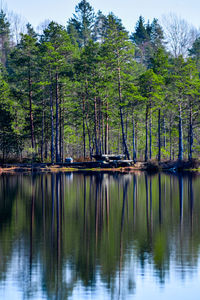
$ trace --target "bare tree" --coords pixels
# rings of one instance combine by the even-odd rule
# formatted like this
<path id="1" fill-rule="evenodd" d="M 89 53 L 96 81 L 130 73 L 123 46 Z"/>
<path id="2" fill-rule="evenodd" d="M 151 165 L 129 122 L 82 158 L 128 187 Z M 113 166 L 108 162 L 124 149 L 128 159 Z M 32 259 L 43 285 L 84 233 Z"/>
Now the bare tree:
<path id="1" fill-rule="evenodd" d="M 53 20 L 47 19 L 44 20 L 44 21 L 39 24 L 36 28 L 37 32 L 39 35 L 43 33 L 43 32 L 48 26 L 51 22 Z"/>
<path id="2" fill-rule="evenodd" d="M 9 10 L 6 11 L 7 18 L 10 24 L 10 27 L 13 44 L 17 44 L 20 40 L 20 34 L 23 33 L 23 35 L 26 31 L 26 24 L 28 23 L 26 19 L 22 16 L 21 15 Z"/>
<path id="3" fill-rule="evenodd" d="M 198 31 L 194 26 L 190 24 L 185 20 L 173 13 L 171 13 L 167 15 L 164 15 L 162 21 L 162 25 L 164 29 L 165 39 L 167 46 L 168 50 L 171 52 L 174 57 L 179 57 L 177 56 L 181 55 L 185 58 L 188 54 L 188 50 L 192 45 L 198 35 Z"/>

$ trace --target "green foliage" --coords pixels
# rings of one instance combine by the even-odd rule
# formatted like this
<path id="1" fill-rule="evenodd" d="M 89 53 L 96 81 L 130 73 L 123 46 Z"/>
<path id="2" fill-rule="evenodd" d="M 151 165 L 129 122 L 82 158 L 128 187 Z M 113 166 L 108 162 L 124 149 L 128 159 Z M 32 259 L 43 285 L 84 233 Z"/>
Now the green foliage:
<path id="1" fill-rule="evenodd" d="M 157 19 L 154 18 L 151 24 L 148 22 L 146 25 L 144 18 L 140 16 L 138 21 L 136 24 L 135 31 L 130 37 L 130 38 L 136 46 L 136 50 L 135 55 L 136 59 L 147 67 L 151 67 L 151 60 L 154 55 L 154 52 L 161 48 L 164 50 L 163 39 L 164 41 L 164 33 L 162 28 L 159 24 Z"/>
<path id="2" fill-rule="evenodd" d="M 7 158 L 8 158 L 9 154 L 14 152 L 18 152 L 20 144 L 18 140 L 17 130 L 15 130 L 14 125 L 14 117 L 15 113 L 14 108 L 15 108 L 15 104 L 11 99 L 8 82 L 7 84 L 2 76 L 1 71 L 0 74 L 0 149 L 2 153 L 2 157 L 3 161 Z"/>
<path id="3" fill-rule="evenodd" d="M 94 24 L 94 13 L 93 9 L 90 4 L 85 0 L 83 0 L 76 6 L 75 11 L 77 13 L 72 16 L 74 17 L 69 20 L 67 30 L 68 28 L 68 32 L 73 40 L 77 42 L 80 47 L 81 47 L 85 46 L 90 39 L 91 39 L 93 26 Z"/>
<path id="4" fill-rule="evenodd" d="M 31 25 L 27 23 L 27 33 L 21 34 L 21 38 L 17 46 L 10 43 L 11 32 L 9 23 L 4 12 L 0 12 L 0 36 L 1 48 L 0 54 L 3 65 L 0 72 L 2 77 L 1 96 L 2 101 L 1 112 L 2 128 L 9 128 L 8 132 L 13 134 L 18 156 L 24 150 L 23 155 L 33 153 L 32 158 L 41 156 L 41 160 L 48 160 L 50 149 L 53 155 L 55 143 L 62 161 L 67 156 L 91 156 L 97 150 L 101 153 L 133 151 L 133 138 L 135 138 L 135 149 L 139 158 L 144 159 L 145 140 L 148 134 L 151 138 L 153 158 L 157 158 L 158 136 L 158 112 L 160 111 L 160 124 L 161 146 L 163 154 L 166 159 L 176 157 L 178 148 L 180 134 L 178 128 L 181 119 L 183 142 L 184 147 L 183 152 L 185 158 L 190 144 L 195 157 L 199 156 L 199 126 L 200 122 L 199 105 L 200 94 L 198 37 L 189 51 L 191 58 L 183 59 L 183 57 L 172 58 L 166 51 L 163 39 L 163 31 L 157 19 L 146 23 L 141 15 L 130 38 L 120 19 L 112 13 L 105 15 L 99 11 L 96 16 L 93 9 L 89 3 L 83 0 L 76 7 L 74 16 L 69 20 L 67 29 L 52 20 L 39 37 Z M 31 147 L 35 150 L 28 151 Z"/>
<path id="5" fill-rule="evenodd" d="M 10 25 L 6 17 L 6 15 L 2 9 L 1 8 L 0 15 L 0 61 L 4 67 L 5 66 L 6 66 L 8 55 L 10 47 Z"/>

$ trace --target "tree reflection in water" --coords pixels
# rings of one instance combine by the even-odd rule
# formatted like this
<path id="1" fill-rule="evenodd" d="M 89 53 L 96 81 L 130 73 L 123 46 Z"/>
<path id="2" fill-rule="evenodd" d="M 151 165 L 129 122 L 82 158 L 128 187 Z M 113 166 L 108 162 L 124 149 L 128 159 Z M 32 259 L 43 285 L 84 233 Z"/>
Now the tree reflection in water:
<path id="1" fill-rule="evenodd" d="M 0 250 L 1 254 L 0 273 L 0 283 L 6 285 L 8 274 L 15 274 L 13 282 L 23 294 L 24 298 L 32 298 L 37 292 L 49 299 L 66 299 L 76 293 L 81 287 L 82 293 L 93 292 L 100 286 L 112 297 L 125 297 L 130 294 L 137 293 L 137 279 L 141 274 L 145 276 L 150 265 L 153 271 L 151 274 L 152 278 L 159 278 L 160 285 L 165 285 L 165 280 L 173 267 L 182 279 L 196 269 L 198 264 L 200 239 L 198 232 L 200 221 L 199 217 L 200 207 L 198 196 L 200 191 L 199 178 L 190 175 L 183 177 L 180 173 L 178 176 L 161 174 L 149 175 L 142 173 L 132 175 L 128 174 L 107 174 L 101 173 L 67 174 L 60 173 L 56 174 L 0 176 L 0 215 L 1 219 L 0 228 Z"/>

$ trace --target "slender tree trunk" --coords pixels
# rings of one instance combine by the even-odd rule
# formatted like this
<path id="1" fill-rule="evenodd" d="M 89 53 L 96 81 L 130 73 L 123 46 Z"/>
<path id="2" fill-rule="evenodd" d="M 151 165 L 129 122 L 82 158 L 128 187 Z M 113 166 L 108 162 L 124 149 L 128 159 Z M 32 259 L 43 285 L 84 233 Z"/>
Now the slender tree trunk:
<path id="1" fill-rule="evenodd" d="M 101 130 L 101 144 L 102 148 L 101 146 L 102 150 L 101 152 L 104 153 L 104 147 L 105 149 L 104 144 L 104 114 L 102 111 L 101 114 L 102 123 Z"/>
<path id="2" fill-rule="evenodd" d="M 44 122 L 45 114 L 44 101 L 44 97 L 43 95 L 42 104 L 42 127 L 41 142 L 41 162 L 43 162 L 44 155 L 43 154 L 44 150 L 43 152 L 44 146 Z"/>
<path id="3" fill-rule="evenodd" d="M 183 160 L 183 137 L 182 122 L 182 107 L 180 102 L 179 105 L 179 153 L 178 157 L 179 161 Z"/>
<path id="4" fill-rule="evenodd" d="M 135 149 L 136 159 L 138 156 L 137 146 L 138 138 L 138 125 L 136 115 L 135 117 Z"/>
<path id="5" fill-rule="evenodd" d="M 151 100 L 150 98 L 149 111 L 149 159 L 153 158 L 152 157 L 152 105 Z"/>
<path id="6" fill-rule="evenodd" d="M 91 136 L 88 124 L 87 125 L 87 120 L 86 123 L 88 134 L 89 146 L 90 158 L 92 159 L 93 150 L 92 149 L 91 140 Z"/>
<path id="7" fill-rule="evenodd" d="M 60 86 L 59 101 L 59 141 L 60 157 L 60 161 L 63 162 L 63 133 L 64 135 L 63 126 L 63 112 L 62 101 L 61 88 Z"/>
<path id="8" fill-rule="evenodd" d="M 126 119 L 126 123 L 125 121 L 126 127 L 126 141 L 128 138 L 128 116 L 127 112 L 125 113 Z"/>
<path id="9" fill-rule="evenodd" d="M 48 153 L 48 148 L 47 150 L 48 146 L 48 136 L 47 138 L 48 134 L 48 124 L 46 116 L 46 110 L 44 110 L 44 158 L 47 159 Z"/>
<path id="10" fill-rule="evenodd" d="M 87 108 L 86 121 L 86 125 L 88 133 L 89 145 L 90 158 L 92 159 L 92 152 L 91 139 L 91 135 L 88 123 L 88 119 L 89 107 L 88 108 L 89 104 L 88 103 Z"/>
<path id="11" fill-rule="evenodd" d="M 45 130 L 45 135 L 44 142 L 45 146 L 44 157 L 46 160 L 48 156 L 48 145 L 47 136 L 48 126 L 46 120 L 46 113 L 44 116 Z"/>
<path id="12" fill-rule="evenodd" d="M 64 145 L 65 141 L 64 143 L 64 127 L 65 123 L 64 125 L 65 111 L 64 103 L 64 99 L 62 96 L 61 100 L 62 98 L 62 124 L 61 122 L 62 130 L 61 145 L 62 161 L 63 162 L 64 160 L 64 156 L 65 154 L 64 149 L 65 151 Z"/>
<path id="13" fill-rule="evenodd" d="M 83 155 L 85 159 L 86 156 L 86 141 L 85 126 L 85 95 L 83 98 L 82 108 L 83 118 Z"/>
<path id="14" fill-rule="evenodd" d="M 33 119 L 32 102 L 32 82 L 31 75 L 30 66 L 29 69 L 28 79 L 29 93 L 29 108 L 30 124 L 31 137 L 31 141 L 32 149 L 36 148 L 35 147 L 34 140 L 35 140 L 34 135 L 34 126 Z"/>
<path id="15" fill-rule="evenodd" d="M 146 130 L 146 138 L 145 153 L 145 162 L 149 161 L 148 160 L 148 105 L 146 105 L 146 118 L 145 122 Z"/>
<path id="16" fill-rule="evenodd" d="M 55 79 L 56 85 L 55 89 L 56 93 L 56 129 L 55 144 L 56 160 L 56 162 L 60 162 L 59 151 L 58 147 L 59 135 L 59 101 L 58 96 L 59 98 L 58 93 L 58 74 L 56 71 Z"/>
<path id="17" fill-rule="evenodd" d="M 169 136 L 170 142 L 170 162 L 172 159 L 172 120 L 170 115 L 170 125 L 169 132 L 170 138 Z"/>
<path id="18" fill-rule="evenodd" d="M 191 100 L 190 102 L 190 106 L 189 121 L 189 152 L 188 159 L 190 160 L 192 159 L 193 147 L 193 124 L 192 113 L 192 109 Z"/>
<path id="19" fill-rule="evenodd" d="M 51 75 L 50 76 L 50 83 L 51 81 L 50 88 L 50 102 L 51 118 L 51 163 L 54 163 L 54 119 L 53 104 L 53 92 L 52 88 Z"/>
<path id="20" fill-rule="evenodd" d="M 108 101 L 106 97 L 106 114 L 105 118 L 106 116 L 105 125 L 105 154 L 108 154 Z"/>
<path id="21" fill-rule="evenodd" d="M 124 126 L 123 113 L 121 105 L 122 104 L 122 100 L 121 83 L 121 75 L 120 71 L 121 73 L 119 62 L 119 56 L 118 59 L 118 87 L 119 103 L 121 124 L 122 134 L 123 146 L 125 154 L 129 161 L 130 157 L 127 144 L 126 138 L 124 130 Z"/>
<path id="22" fill-rule="evenodd" d="M 3 131 L 2 140 L 2 144 L 3 148 L 2 146 L 3 150 L 2 148 L 3 160 L 3 165 L 5 161 L 5 137 L 4 139 L 5 135 L 4 128 L 3 126 Z"/>
<path id="23" fill-rule="evenodd" d="M 118 153 L 120 153 L 120 147 L 121 143 L 120 134 L 120 129 L 118 127 Z"/>
<path id="24" fill-rule="evenodd" d="M 98 98 L 98 103 L 99 101 L 98 105 L 99 103 L 98 110 L 98 145 L 100 156 L 102 152 L 101 149 L 101 100 L 102 99 Z"/>
<path id="25" fill-rule="evenodd" d="M 159 108 L 158 113 L 158 160 L 160 163 L 161 159 L 161 126 L 160 122 L 161 124 L 160 110 Z"/>
<path id="26" fill-rule="evenodd" d="M 135 124 L 134 115 L 134 111 L 132 115 L 132 119 L 133 133 L 133 158 L 134 164 L 136 161 L 136 156 L 135 141 Z"/>
<path id="27" fill-rule="evenodd" d="M 130 157 L 127 145 L 126 140 L 124 129 L 123 114 L 121 106 L 120 109 L 120 114 L 121 124 L 122 132 L 123 146 L 126 157 L 127 155 L 127 157 L 129 161 Z"/>
<path id="28" fill-rule="evenodd" d="M 166 148 L 166 128 L 165 121 L 165 117 L 163 117 L 163 146 L 165 150 Z"/>
<path id="29" fill-rule="evenodd" d="M 90 157 L 92 160 L 92 154 L 93 150 L 92 152 L 91 141 L 91 136 L 90 129 L 88 123 L 89 107 L 89 102 L 90 101 L 86 101 L 85 108 L 85 124 L 88 132 L 89 148 Z M 88 81 L 86 77 L 85 82 L 85 99 L 87 100 L 88 98 Z"/>
<path id="30" fill-rule="evenodd" d="M 94 100 L 94 129 L 95 145 L 96 155 L 100 154 L 99 153 L 98 143 L 97 132 L 97 100 L 95 95 Z"/>

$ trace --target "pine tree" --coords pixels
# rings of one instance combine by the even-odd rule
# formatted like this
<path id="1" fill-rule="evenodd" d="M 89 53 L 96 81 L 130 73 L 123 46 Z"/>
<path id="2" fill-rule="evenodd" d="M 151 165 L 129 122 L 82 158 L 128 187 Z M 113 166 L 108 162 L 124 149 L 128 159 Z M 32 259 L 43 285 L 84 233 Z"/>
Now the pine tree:
<path id="1" fill-rule="evenodd" d="M 41 38 L 41 53 L 43 53 L 43 61 L 47 68 L 47 72 L 46 77 L 49 85 L 50 93 L 51 124 L 51 161 L 54 162 L 54 97 L 55 99 L 55 118 L 56 122 L 55 127 L 55 146 L 56 162 L 60 162 L 61 153 L 61 149 L 59 149 L 59 113 L 60 109 L 59 94 L 59 86 L 61 85 L 62 79 L 65 76 L 69 74 L 72 68 L 72 62 L 74 49 L 75 49 L 71 42 L 70 38 L 67 32 L 64 27 L 52 21 L 44 31 L 44 33 Z"/>
<path id="2" fill-rule="evenodd" d="M 75 13 L 72 18 L 69 20 L 67 30 L 68 28 L 68 33 L 75 39 L 77 39 L 77 42 L 80 47 L 82 47 L 86 45 L 88 41 L 92 38 L 92 32 L 94 24 L 94 18 L 95 16 L 94 11 L 90 4 L 86 0 L 82 0 L 75 8 L 76 15 Z"/>
<path id="3" fill-rule="evenodd" d="M 145 161 L 152 158 L 152 110 L 154 106 L 155 106 L 161 101 L 162 97 L 162 89 L 163 79 L 160 75 L 156 75 L 153 71 L 153 70 L 149 69 L 143 74 L 139 77 L 139 81 L 140 91 L 146 103 L 146 112 L 145 125 L 146 133 L 145 154 Z M 148 143 L 148 131 L 149 133 L 149 146 Z M 160 150 L 160 144 L 159 146 L 158 144 L 159 148 Z"/>
<path id="4" fill-rule="evenodd" d="M 0 12 L 0 61 L 5 68 L 6 64 L 10 47 L 10 25 L 6 17 L 6 14 L 5 14 L 2 9 Z"/>
<path id="5" fill-rule="evenodd" d="M 121 21 L 112 14 L 108 15 L 108 28 L 106 33 L 106 37 L 105 41 L 102 46 L 102 49 L 105 61 L 112 75 L 111 75 L 110 79 L 113 83 L 113 89 L 118 95 L 117 105 L 118 105 L 121 126 L 122 134 L 123 148 L 126 155 L 129 160 L 131 155 L 129 153 L 125 131 L 124 122 L 124 106 L 127 105 L 125 97 L 125 92 L 124 85 L 126 81 L 129 71 L 128 71 L 133 62 L 134 49 L 129 41 L 128 34 L 123 27 Z"/>
<path id="6" fill-rule="evenodd" d="M 14 108 L 14 103 L 11 98 L 9 87 L 8 83 L 4 80 L 1 69 L 0 72 L 0 149 L 2 153 L 2 159 L 3 163 L 4 163 L 9 154 L 13 152 L 17 153 L 19 149 L 19 145 L 17 133 L 14 129 L 14 117 L 15 113 Z"/>
<path id="7" fill-rule="evenodd" d="M 199 73 L 200 71 L 200 37 L 198 37 L 194 42 L 191 49 L 187 50 L 189 51 L 189 56 L 193 58 L 196 63 Z"/>
<path id="8" fill-rule="evenodd" d="M 29 124 L 27 130 L 30 134 L 31 143 L 31 147 L 34 154 L 35 154 L 35 148 L 36 144 L 34 124 L 34 104 L 36 92 L 35 85 L 38 79 L 38 53 L 37 36 L 30 24 L 27 24 L 27 34 L 22 34 L 20 42 L 11 52 L 9 64 L 11 80 L 14 82 L 18 81 L 18 85 L 14 87 L 15 91 L 13 91 L 17 98 L 19 97 L 22 104 L 26 112 L 26 117 Z"/>

